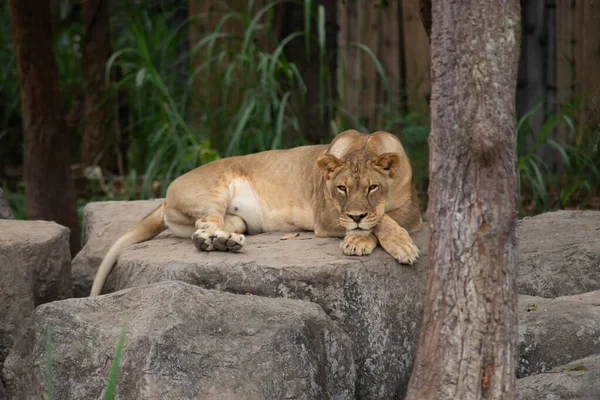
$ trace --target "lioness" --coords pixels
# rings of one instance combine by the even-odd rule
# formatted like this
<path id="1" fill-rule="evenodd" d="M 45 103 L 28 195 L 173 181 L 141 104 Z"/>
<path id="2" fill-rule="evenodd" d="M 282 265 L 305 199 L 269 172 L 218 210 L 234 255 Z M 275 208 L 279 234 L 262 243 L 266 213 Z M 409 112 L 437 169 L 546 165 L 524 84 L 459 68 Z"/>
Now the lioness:
<path id="1" fill-rule="evenodd" d="M 378 243 L 400 263 L 413 264 L 420 253 L 407 232 L 420 229 L 422 222 L 415 189 L 412 183 L 412 171 L 409 160 L 398 138 L 389 133 L 380 131 L 369 135 L 349 130 L 341 133 L 328 145 L 305 146 L 287 150 L 277 150 L 223 159 L 203 165 L 179 177 L 168 187 L 165 201 L 113 244 L 99 266 L 91 291 L 91 296 L 99 295 L 120 251 L 126 247 L 152 238 L 168 228 L 178 237 L 191 237 L 196 248 L 203 251 L 239 251 L 245 243 L 244 233 L 254 234 L 273 231 L 312 230 L 316 236 L 344 237 L 340 247 L 345 254 L 361 256 L 370 254 Z"/>

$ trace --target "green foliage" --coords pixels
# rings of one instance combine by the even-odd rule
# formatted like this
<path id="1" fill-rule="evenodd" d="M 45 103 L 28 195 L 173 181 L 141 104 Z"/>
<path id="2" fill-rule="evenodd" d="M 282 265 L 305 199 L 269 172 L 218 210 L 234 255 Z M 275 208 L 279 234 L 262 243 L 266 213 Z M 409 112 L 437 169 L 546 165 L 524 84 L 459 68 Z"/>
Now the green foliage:
<path id="1" fill-rule="evenodd" d="M 534 132 L 531 123 L 531 118 L 541 110 L 539 105 L 528 112 L 518 121 L 517 130 L 517 171 L 519 178 L 519 191 L 521 195 L 520 208 L 520 214 L 524 215 L 546 211 L 555 208 L 564 209 L 571 201 L 573 196 L 583 191 L 590 195 L 594 194 L 593 190 L 600 182 L 600 172 L 594 160 L 595 155 L 585 151 L 585 147 L 576 143 L 576 125 L 571 115 L 578 104 L 570 104 L 557 114 L 545 116 L 544 122 L 539 132 Z M 540 154 L 545 151 L 547 155 L 550 150 L 559 156 L 559 160 L 556 171 L 546 162 Z M 566 127 L 562 130 L 568 135 L 560 141 L 553 139 L 551 133 L 562 125 Z"/>
<path id="2" fill-rule="evenodd" d="M 126 92 L 129 100 L 128 107 L 131 122 L 128 134 L 131 140 L 128 158 L 130 169 L 129 176 L 135 176 L 139 170 L 144 172 L 140 195 L 145 198 L 152 196 L 152 183 L 157 180 L 163 181 L 163 191 L 169 181 L 201 164 L 215 160 L 219 157 L 204 135 L 187 122 L 189 91 L 189 86 L 182 83 L 179 73 L 186 60 L 180 56 L 182 40 L 186 33 L 179 29 L 171 32 L 167 22 L 169 14 L 150 15 L 146 11 L 139 13 L 131 12 L 127 19 L 127 24 L 116 42 L 117 51 L 110 58 L 107 67 L 107 76 L 112 67 L 120 67 L 123 77 L 115 84 L 115 88 Z"/>
<path id="3" fill-rule="evenodd" d="M 6 3 L 1 7 L 0 18 L 0 169 L 6 161 L 10 161 L 16 163 L 20 162 L 19 152 L 14 149 L 19 149 L 21 140 L 20 131 L 21 120 L 20 113 L 20 93 L 19 80 L 16 65 L 15 54 L 12 43 L 12 37 L 8 12 L 8 4 Z"/>
<path id="4" fill-rule="evenodd" d="M 203 37 L 191 50 L 191 58 L 203 60 L 193 69 L 188 85 L 197 87 L 195 100 L 198 105 L 196 119 L 203 121 L 203 127 L 225 156 L 239 155 L 291 146 L 306 144 L 299 119 L 308 106 L 304 102 L 306 88 L 297 66 L 286 58 L 285 49 L 293 40 L 303 38 L 308 56 L 313 45 L 318 47 L 319 55 L 314 67 L 319 68 L 320 86 L 320 110 L 322 116 L 331 94 L 328 88 L 330 80 L 325 67 L 327 59 L 325 52 L 325 22 L 323 5 L 317 7 L 317 36 L 313 37 L 311 29 L 312 24 L 311 1 L 305 1 L 304 31 L 294 32 L 279 40 L 274 29 L 275 7 L 285 1 L 273 1 L 252 13 L 253 1 L 248 3 L 248 10 L 244 12 L 231 11 L 222 16 L 214 30 Z M 226 26 L 241 26 L 242 34 L 236 34 L 225 30 Z"/>
<path id="5" fill-rule="evenodd" d="M 385 123 L 381 129 L 392 132 L 400 132 L 399 136 L 406 151 L 410 158 L 413 171 L 413 177 L 418 189 L 422 192 L 427 189 L 428 173 L 428 159 L 429 155 L 428 142 L 430 127 L 429 116 L 411 112 L 405 113 L 399 112 L 397 107 L 394 115 L 393 111 L 383 117 Z"/>
<path id="6" fill-rule="evenodd" d="M 305 32 L 295 32 L 280 40 L 276 36 L 272 22 L 275 16 L 275 7 L 284 1 L 274 1 L 252 13 L 254 4 L 251 0 L 245 12 L 230 11 L 224 14 L 218 22 L 214 31 L 205 34 L 189 52 L 185 47 L 189 34 L 189 20 L 174 29 L 169 28 L 169 17 L 173 11 L 155 14 L 137 9 L 128 11 L 127 23 L 115 42 L 116 50 L 107 64 L 107 77 L 111 68 L 120 67 L 123 76 L 114 87 L 127 92 L 129 101 L 131 147 L 128 156 L 129 172 L 142 171 L 141 198 L 153 196 L 152 184 L 161 181 L 162 194 L 171 180 L 203 163 L 218 159 L 220 154 L 230 156 L 306 144 L 299 119 L 307 106 L 303 104 L 306 87 L 296 65 L 286 58 L 285 47 L 294 39 L 304 36 L 308 54 L 311 46 L 318 46 L 319 52 L 317 63 L 320 73 L 320 108 L 321 116 L 333 97 L 326 67 L 324 10 L 322 6 L 317 7 L 317 16 L 311 13 L 310 1 L 305 3 Z M 241 34 L 233 33 L 224 28 L 234 25 L 242 28 Z M 311 34 L 312 18 L 316 18 L 316 35 Z M 193 68 L 187 74 L 189 62 Z M 206 18 L 201 14 L 192 18 Z"/>
<path id="7" fill-rule="evenodd" d="M 394 132 L 401 138 L 413 165 L 414 179 L 423 199 L 427 189 L 429 116 L 405 111 L 394 99 L 383 65 L 368 47 L 360 43 L 353 43 L 374 66 L 379 86 L 386 92 L 382 104 L 362 104 L 377 109 L 375 121 L 360 119 L 342 106 L 345 93 L 335 93 L 327 66 L 331 55 L 326 53 L 325 10 L 310 0 L 303 1 L 304 19 L 301 30 L 280 39 L 275 28 L 276 6 L 293 0 L 275 0 L 258 9 L 251 0 L 245 10 L 224 12 L 212 32 L 206 32 L 193 47 L 189 48 L 190 20 L 183 20 L 176 26 L 177 1 L 159 10 L 132 2 L 121 2 L 112 17 L 114 53 L 107 64 L 106 77 L 118 76 L 112 96 L 118 91 L 125 95 L 129 124 L 122 134 L 126 139 L 126 169 L 121 176 L 103 176 L 101 170 L 85 171 L 89 185 L 86 197 L 78 200 L 81 207 L 89 200 L 136 199 L 164 195 L 167 186 L 174 178 L 202 164 L 222 157 L 307 144 L 302 125 L 308 107 L 318 107 L 320 116 L 331 115 L 329 135 L 351 128 L 366 132 L 382 129 Z M 540 131 L 535 133 L 530 122 L 540 109 L 533 109 L 518 121 L 517 146 L 521 215 L 580 205 L 596 195 L 600 182 L 600 152 L 591 144 L 578 142 L 581 129 L 573 118 L 576 103 L 554 115 L 547 115 Z M 18 166 L 22 139 L 18 80 L 7 11 L 0 18 L 0 157 Z M 68 110 L 72 103 L 75 88 L 79 84 L 83 27 L 80 22 L 69 20 L 66 11 L 55 31 L 54 43 L 64 109 Z M 319 104 L 305 105 L 306 86 L 296 65 L 286 57 L 288 45 L 297 40 L 319 73 Z M 10 205 L 18 218 L 26 218 L 22 184 L 2 182 Z M 547 165 L 544 159 L 550 150 L 559 156 L 557 166 Z M 561 125 L 567 136 L 555 138 L 552 133 Z M 339 79 L 345 88 L 345 65 L 340 65 Z M 73 143 L 73 153 L 77 154 L 77 143 Z"/>
<path id="8" fill-rule="evenodd" d="M 7 200 L 9 205 L 17 219 L 23 220 L 27 220 L 27 214 L 25 204 L 24 184 L 21 182 L 16 185 L 16 190 L 5 190 L 4 195 Z"/>

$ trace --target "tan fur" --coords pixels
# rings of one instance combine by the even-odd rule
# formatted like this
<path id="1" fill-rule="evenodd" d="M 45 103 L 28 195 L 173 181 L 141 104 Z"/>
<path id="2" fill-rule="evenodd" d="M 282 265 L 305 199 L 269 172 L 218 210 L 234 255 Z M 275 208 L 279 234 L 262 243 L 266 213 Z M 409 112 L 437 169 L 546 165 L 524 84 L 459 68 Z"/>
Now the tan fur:
<path id="1" fill-rule="evenodd" d="M 292 149 L 271 151 L 219 160 L 199 167 L 179 177 L 168 188 L 165 202 L 115 242 L 100 265 L 92 287 L 91 296 L 99 295 L 120 251 L 127 246 L 152 238 L 168 227 L 178 236 L 189 237 L 199 250 L 239 251 L 245 243 L 244 233 L 256 233 L 273 231 L 312 230 L 318 236 L 344 237 L 341 247 L 346 255 L 366 255 L 372 252 L 378 243 L 400 262 L 411 264 L 418 258 L 418 251 L 408 233 L 420 229 L 422 221 L 412 180 L 412 170 L 407 156 L 399 140 L 388 132 L 378 132 L 368 135 L 350 130 L 341 133 L 328 145 L 305 146 Z M 359 223 L 353 220 L 361 216 Z"/>

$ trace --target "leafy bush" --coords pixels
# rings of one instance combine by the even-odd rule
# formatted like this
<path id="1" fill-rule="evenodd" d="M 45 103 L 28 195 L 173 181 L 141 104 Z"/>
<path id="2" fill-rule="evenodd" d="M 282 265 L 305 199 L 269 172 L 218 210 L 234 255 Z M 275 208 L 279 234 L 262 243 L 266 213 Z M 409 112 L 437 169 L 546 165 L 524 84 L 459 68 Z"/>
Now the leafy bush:
<path id="1" fill-rule="evenodd" d="M 157 14 L 135 10 L 128 12 L 127 21 L 116 41 L 117 50 L 109 60 L 107 71 L 116 66 L 121 68 L 123 76 L 115 85 L 116 89 L 126 91 L 129 97 L 132 143 L 128 163 L 137 171 L 143 171 L 142 197 L 152 196 L 152 183 L 158 180 L 162 182 L 163 193 L 169 181 L 201 164 L 219 158 L 219 153 L 228 156 L 306 144 L 300 128 L 298 115 L 302 115 L 302 104 L 306 88 L 296 65 L 286 59 L 284 48 L 293 39 L 305 36 L 309 46 L 316 45 L 324 49 L 324 11 L 321 5 L 318 9 L 318 29 L 316 38 L 310 35 L 310 12 L 306 16 L 307 32 L 296 32 L 278 41 L 270 21 L 274 18 L 274 8 L 283 1 L 274 1 L 252 13 L 253 2 L 249 2 L 247 12 L 232 11 L 225 13 L 217 23 L 214 31 L 207 34 L 189 51 L 185 48 L 189 35 L 189 19 L 172 30 L 168 22 L 173 11 Z M 242 27 L 242 35 L 237 35 L 224 29 L 225 24 L 236 24 Z M 187 73 L 189 63 L 199 58 L 203 59 Z M 323 72 L 326 60 L 323 55 L 318 64 Z M 291 139 L 284 144 L 284 135 Z M 324 76 L 323 85 L 327 84 L 328 78 Z M 201 15 L 192 18 L 205 18 Z"/>
<path id="2" fill-rule="evenodd" d="M 212 161 L 219 157 L 206 138 L 187 122 L 189 90 L 179 77 L 178 73 L 186 63 L 186 59 L 180 56 L 178 43 L 182 40 L 184 33 L 181 29 L 170 30 L 167 22 L 169 14 L 151 15 L 145 11 L 137 14 L 131 13 L 127 18 L 127 23 L 116 40 L 117 51 L 108 60 L 106 80 L 112 67 L 117 66 L 121 68 L 122 77 L 115 85 L 115 90 L 121 90 L 127 93 L 130 122 L 127 134 L 131 140 L 127 159 L 131 174 L 137 175 L 137 171 L 143 171 L 141 197 L 152 197 L 152 183 L 157 180 L 163 181 L 163 187 L 177 176 L 203 163 Z"/>
<path id="3" fill-rule="evenodd" d="M 517 132 L 517 170 L 519 178 L 519 191 L 521 195 L 520 208 L 520 214 L 524 215 L 542 212 L 557 208 L 562 209 L 569 206 L 574 196 L 586 192 L 590 197 L 600 183 L 600 172 L 594 159 L 597 155 L 597 150 L 587 151 L 584 145 L 577 142 L 577 135 L 576 124 L 572 117 L 573 111 L 577 108 L 577 103 L 565 106 L 562 111 L 554 115 L 545 116 L 544 122 L 539 132 L 534 132 L 531 123 L 531 118 L 541 110 L 539 105 L 528 112 L 518 121 Z M 549 165 L 540 154 L 547 154 L 552 150 L 559 158 L 556 167 Z M 560 127 L 564 127 L 565 137 L 558 141 L 552 138 L 552 132 Z"/>

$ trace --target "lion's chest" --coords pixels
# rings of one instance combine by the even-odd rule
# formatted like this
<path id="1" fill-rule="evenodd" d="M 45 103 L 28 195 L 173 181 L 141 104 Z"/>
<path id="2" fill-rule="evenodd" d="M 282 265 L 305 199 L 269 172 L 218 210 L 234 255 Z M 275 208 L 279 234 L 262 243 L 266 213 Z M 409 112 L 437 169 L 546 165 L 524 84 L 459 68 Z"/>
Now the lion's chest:
<path id="1" fill-rule="evenodd" d="M 261 187 L 255 187 L 247 178 L 234 178 L 229 185 L 229 200 L 226 213 L 239 216 L 245 221 L 248 233 L 253 234 L 264 232 L 300 229 L 313 230 L 313 225 L 312 209 L 306 205 L 291 200 L 294 196 L 282 189 L 274 193 Z"/>
<path id="2" fill-rule="evenodd" d="M 235 178 L 229 185 L 229 201 L 226 213 L 232 215 L 236 215 L 242 218 L 246 223 L 248 232 L 252 234 L 262 232 L 264 223 L 263 218 L 263 213 L 259 198 L 251 183 L 247 179 L 239 178 Z"/>

